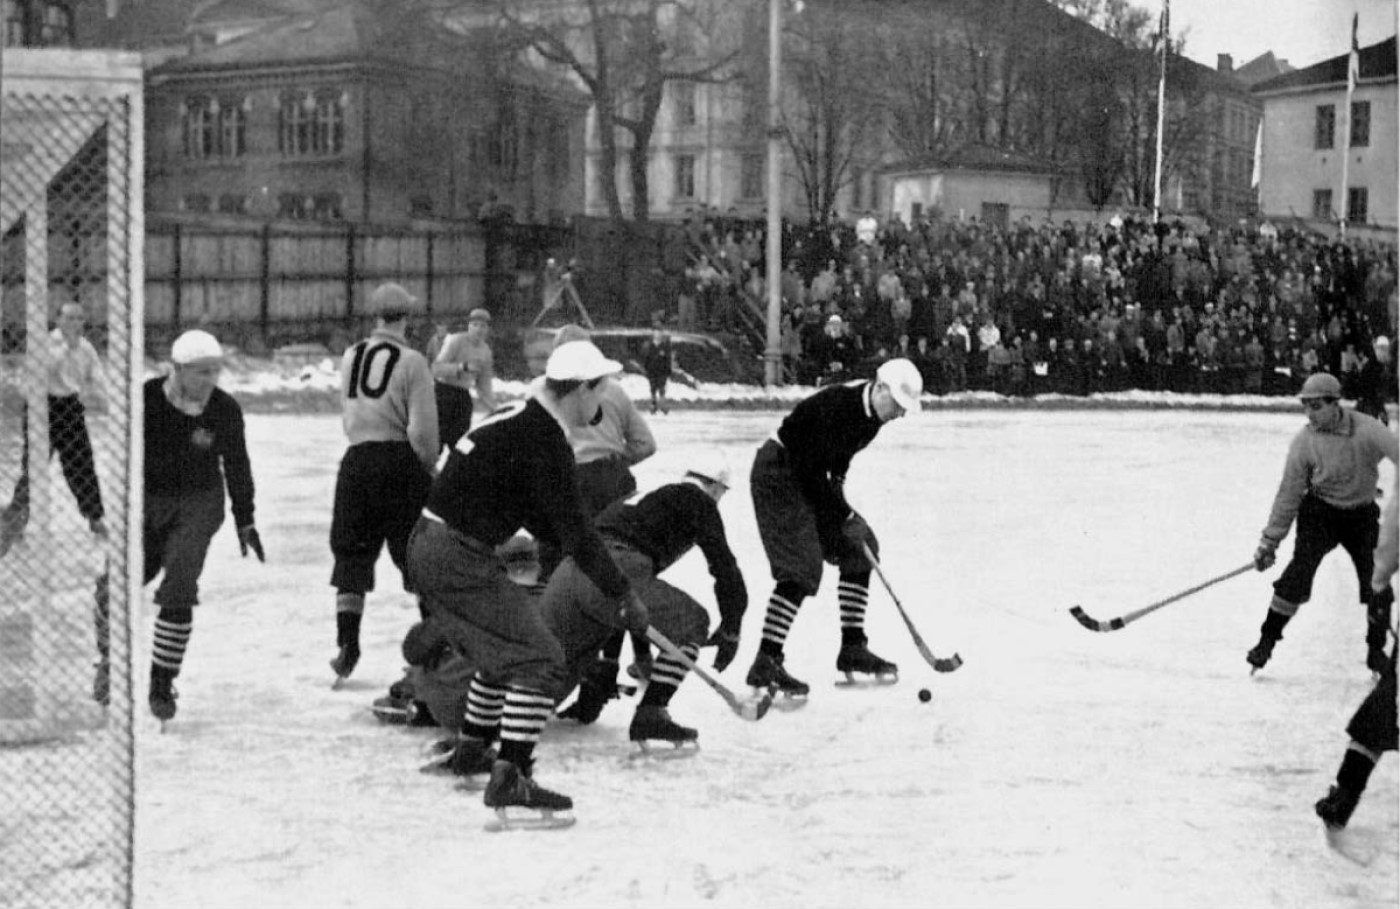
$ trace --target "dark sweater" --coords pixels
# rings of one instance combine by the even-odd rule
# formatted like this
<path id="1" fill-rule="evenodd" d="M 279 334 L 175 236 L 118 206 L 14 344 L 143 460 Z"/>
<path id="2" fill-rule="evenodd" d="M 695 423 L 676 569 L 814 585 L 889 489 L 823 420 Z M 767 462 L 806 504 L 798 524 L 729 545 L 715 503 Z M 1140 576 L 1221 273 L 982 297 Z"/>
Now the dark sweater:
<path id="1" fill-rule="evenodd" d="M 236 401 L 220 388 L 214 390 L 203 413 L 191 417 L 167 401 L 164 390 L 165 377 L 147 380 L 144 386 L 144 489 L 146 495 L 176 497 L 226 484 L 236 526 L 241 528 L 254 524 L 254 486 L 247 452 L 242 411 Z"/>

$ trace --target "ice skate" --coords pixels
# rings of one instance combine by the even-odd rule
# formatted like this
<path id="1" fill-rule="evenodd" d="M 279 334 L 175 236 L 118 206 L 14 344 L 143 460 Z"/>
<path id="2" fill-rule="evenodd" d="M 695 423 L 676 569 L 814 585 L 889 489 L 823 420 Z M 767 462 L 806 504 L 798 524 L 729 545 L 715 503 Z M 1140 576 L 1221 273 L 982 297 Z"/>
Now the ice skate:
<path id="1" fill-rule="evenodd" d="M 1346 827 L 1360 799 L 1360 793 L 1352 792 L 1332 784 L 1327 795 L 1315 803 L 1315 812 L 1329 830 L 1340 830 Z"/>
<path id="2" fill-rule="evenodd" d="M 787 702 L 791 707 L 805 702 L 810 690 L 810 686 L 787 673 L 783 666 L 783 655 L 772 655 L 760 651 L 757 656 L 746 677 L 746 684 L 756 689 L 768 689 L 776 695 L 780 693 L 784 697 L 774 701 L 774 705 Z"/>
<path id="3" fill-rule="evenodd" d="M 104 659 L 95 664 L 92 696 L 94 701 L 103 706 L 108 706 L 110 702 L 110 664 Z"/>
<path id="4" fill-rule="evenodd" d="M 1274 647 L 1279 639 L 1261 636 L 1260 640 L 1248 653 L 1246 658 L 1251 667 L 1251 676 L 1267 664 L 1272 654 Z"/>
<path id="5" fill-rule="evenodd" d="M 488 832 L 522 829 L 558 829 L 574 825 L 576 819 L 570 815 L 559 816 L 556 812 L 573 810 L 573 803 L 569 797 L 543 788 L 533 781 L 528 770 L 507 761 L 495 760 L 491 770 L 491 776 L 484 795 L 484 805 L 495 810 L 497 818 L 484 826 Z M 524 808 L 538 813 L 527 815 L 510 815 L 507 808 Z"/>
<path id="6" fill-rule="evenodd" d="M 617 682 L 618 660 L 604 658 L 598 660 L 588 670 L 578 689 L 578 694 L 573 704 L 556 715 L 561 719 L 572 719 L 581 725 L 589 725 L 596 721 L 608 700 L 617 698 L 620 688 Z"/>
<path id="7" fill-rule="evenodd" d="M 463 737 L 454 741 L 448 740 L 438 743 L 442 750 L 419 769 L 426 774 L 444 776 L 468 777 L 491 773 L 496 759 L 496 750 L 481 739 Z"/>
<path id="8" fill-rule="evenodd" d="M 836 665 L 837 671 L 844 674 L 844 680 L 838 681 L 836 685 L 846 687 L 872 684 L 881 685 L 890 685 L 898 682 L 898 669 L 897 665 L 870 652 L 863 636 L 859 642 L 843 644 L 839 652 Z M 857 674 L 866 677 L 858 679 Z"/>
<path id="9" fill-rule="evenodd" d="M 177 711 L 177 704 L 178 694 L 173 683 L 173 677 L 166 672 L 152 671 L 148 703 L 152 714 L 159 722 L 162 733 L 168 721 L 172 720 Z"/>
<path id="10" fill-rule="evenodd" d="M 423 724 L 420 718 L 420 703 L 410 699 L 395 698 L 392 695 L 375 699 L 371 707 L 371 711 L 377 719 L 388 725 L 405 725 L 414 726 Z"/>
<path id="11" fill-rule="evenodd" d="M 337 677 L 332 684 L 332 689 L 338 689 L 343 682 L 352 674 L 358 663 L 361 655 L 359 645 L 355 643 L 340 645 L 338 655 L 330 661 L 330 667 Z"/>
<path id="12" fill-rule="evenodd" d="M 642 705 L 637 708 L 629 728 L 629 739 L 638 745 L 639 751 L 637 756 L 661 759 L 670 759 L 694 756 L 698 751 L 698 730 L 674 723 L 665 707 Z M 651 749 L 651 742 L 669 742 L 673 747 L 669 749 Z"/>

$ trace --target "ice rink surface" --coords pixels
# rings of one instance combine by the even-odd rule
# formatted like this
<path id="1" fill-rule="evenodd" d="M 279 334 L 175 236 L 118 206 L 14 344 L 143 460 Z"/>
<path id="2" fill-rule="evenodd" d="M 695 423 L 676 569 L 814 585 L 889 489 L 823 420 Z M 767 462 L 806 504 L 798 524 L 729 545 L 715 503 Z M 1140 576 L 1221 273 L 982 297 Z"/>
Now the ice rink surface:
<path id="1" fill-rule="evenodd" d="M 210 549 L 176 720 L 162 736 L 140 707 L 136 905 L 156 907 L 915 907 L 1381 907 L 1400 900 L 1400 809 L 1395 755 L 1383 758 L 1348 832 L 1352 846 L 1376 857 L 1364 868 L 1328 849 L 1311 804 L 1327 791 L 1346 744 L 1345 724 L 1370 687 L 1355 576 L 1340 549 L 1324 562 L 1313 592 L 1266 669 L 1251 679 L 1245 661 L 1293 538 L 1270 573 L 1247 572 L 1107 635 L 1087 632 L 1066 611 L 1075 604 L 1104 620 L 1144 606 L 1249 562 L 1277 486 L 1289 438 L 1304 423 L 1301 413 L 926 412 L 889 425 L 852 466 L 846 493 L 879 535 L 885 572 L 934 653 L 965 658 L 957 673 L 938 675 L 922 662 L 878 578 L 873 578 L 869 622 L 872 649 L 901 665 L 897 686 L 854 690 L 833 687 L 838 636 L 834 568 L 800 613 L 788 644 L 788 669 L 814 686 L 808 705 L 747 724 L 697 679 L 688 680 L 671 706 L 677 721 L 699 727 L 702 751 L 691 761 L 630 761 L 631 699 L 612 703 L 593 727 L 551 722 L 537 751 L 539 781 L 574 798 L 578 824 L 568 831 L 485 833 L 482 797 L 415 771 L 436 731 L 380 726 L 367 709 L 402 673 L 398 642 L 417 614 L 386 555 L 364 619 L 365 657 L 340 691 L 330 690 L 335 621 L 327 537 L 334 476 L 344 442 L 337 416 L 249 416 L 248 430 L 267 565 L 241 559 L 227 522 Z M 746 490 L 752 454 L 782 413 L 705 411 L 651 418 L 661 450 L 636 470 L 644 490 L 673 480 L 703 448 L 725 448 L 735 465 L 735 488 L 720 505 L 751 594 L 739 657 L 720 679 L 742 694 L 771 586 Z M 695 552 L 665 574 L 714 610 L 710 577 Z M 140 667 L 147 665 L 152 612 L 142 614 Z"/>

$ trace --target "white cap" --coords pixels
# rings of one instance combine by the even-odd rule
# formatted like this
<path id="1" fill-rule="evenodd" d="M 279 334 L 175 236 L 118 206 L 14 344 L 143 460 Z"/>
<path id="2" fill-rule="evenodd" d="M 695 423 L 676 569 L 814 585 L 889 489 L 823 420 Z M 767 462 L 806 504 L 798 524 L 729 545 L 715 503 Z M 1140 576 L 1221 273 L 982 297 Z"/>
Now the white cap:
<path id="1" fill-rule="evenodd" d="M 623 367 L 619 362 L 606 358 L 591 341 L 572 341 L 560 345 L 553 350 L 547 362 L 545 372 L 545 378 L 560 381 L 588 381 L 621 372 Z"/>
<path id="2" fill-rule="evenodd" d="M 707 482 L 717 483 L 726 487 L 730 487 L 732 474 L 728 457 L 719 449 L 714 449 L 698 456 L 686 470 L 686 474 L 703 480 Z"/>
<path id="3" fill-rule="evenodd" d="M 1390 348 L 1390 341 L 1386 336 L 1382 335 L 1374 339 L 1373 346 L 1376 348 Z"/>
<path id="4" fill-rule="evenodd" d="M 895 401 L 907 412 L 917 412 L 921 410 L 920 399 L 923 392 L 923 382 L 921 374 L 910 360 L 902 358 L 895 358 L 885 362 L 877 369 L 876 378 L 888 388 Z"/>
<path id="5" fill-rule="evenodd" d="M 185 331 L 173 343 L 171 349 L 171 361 L 177 364 L 186 364 L 201 360 L 223 359 L 222 347 L 213 335 L 200 329 Z"/>

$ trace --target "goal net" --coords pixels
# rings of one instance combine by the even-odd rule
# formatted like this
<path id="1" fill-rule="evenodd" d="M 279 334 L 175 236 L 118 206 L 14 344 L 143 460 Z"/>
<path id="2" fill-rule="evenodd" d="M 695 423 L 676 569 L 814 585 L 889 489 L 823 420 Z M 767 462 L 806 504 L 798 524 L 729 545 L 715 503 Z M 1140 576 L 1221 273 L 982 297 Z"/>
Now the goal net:
<path id="1" fill-rule="evenodd" d="M 134 777 L 132 622 L 140 591 L 140 385 L 144 375 L 142 327 L 142 118 L 140 61 L 134 54 L 6 47 L 0 53 L 0 510 L 0 804 L 0 905 L 36 907 L 131 905 Z"/>

